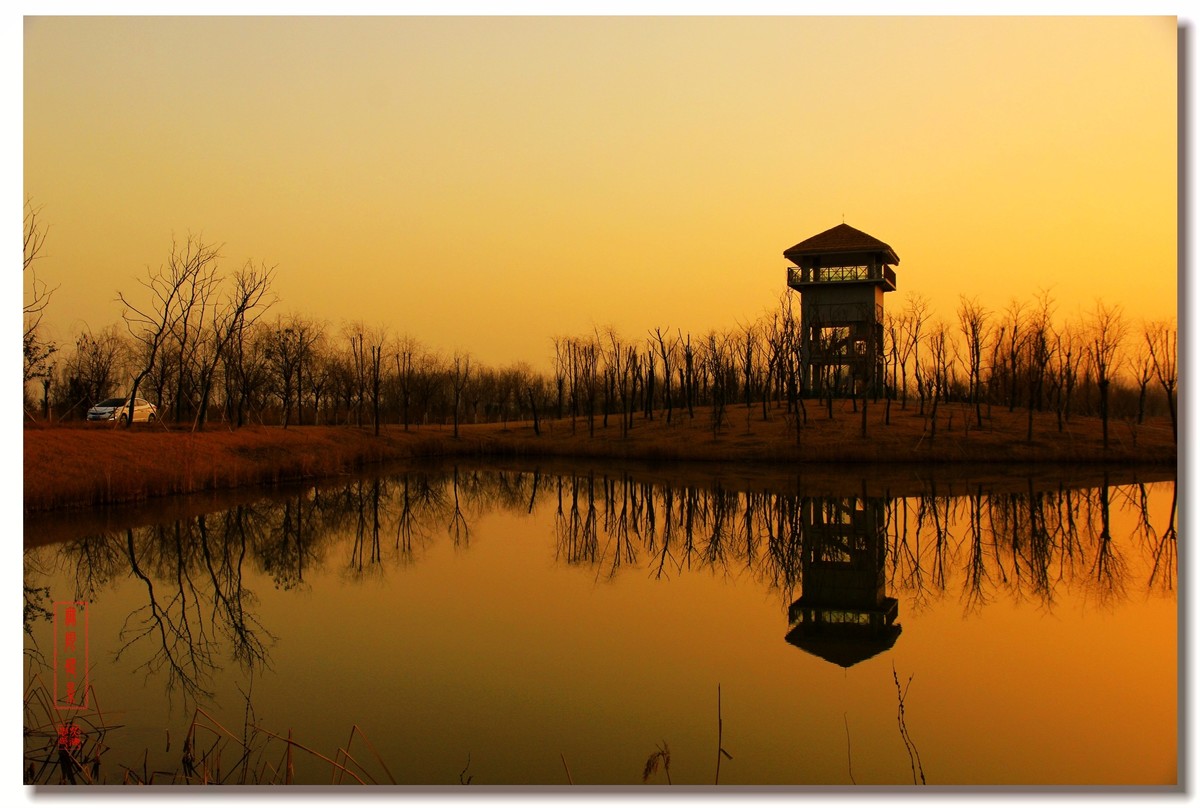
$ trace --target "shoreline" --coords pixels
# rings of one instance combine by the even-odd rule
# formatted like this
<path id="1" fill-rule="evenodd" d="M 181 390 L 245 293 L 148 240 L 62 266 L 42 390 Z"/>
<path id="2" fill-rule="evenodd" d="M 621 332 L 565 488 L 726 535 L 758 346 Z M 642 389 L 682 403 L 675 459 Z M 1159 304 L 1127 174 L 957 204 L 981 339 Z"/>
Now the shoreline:
<path id="1" fill-rule="evenodd" d="M 25 514 L 143 502 L 156 498 L 323 479 L 382 465 L 468 459 L 482 463 L 537 462 L 552 465 L 620 464 L 685 465 L 735 473 L 805 473 L 814 479 L 876 475 L 887 469 L 916 468 L 960 472 L 1001 471 L 1003 466 L 1138 467 L 1176 473 L 1177 451 L 1168 418 L 1154 418 L 1141 425 L 1110 421 L 1110 448 L 1103 449 L 1098 418 L 1073 417 L 1060 434 L 1053 414 L 1035 413 L 1034 440 L 1026 441 L 1027 413 L 994 410 L 979 429 L 972 408 L 943 407 L 935 434 L 926 430 L 927 420 L 910 410 L 893 409 L 886 425 L 881 404 L 868 412 L 867 437 L 863 439 L 861 413 L 839 413 L 830 421 L 820 409 L 797 431 L 781 410 L 771 410 L 763 421 L 761 409 L 729 408 L 722 430 L 715 430 L 709 412 L 674 412 L 670 425 L 658 413 L 652 422 L 636 416 L 631 429 L 617 415 L 596 416 L 590 430 L 587 417 L 540 422 L 538 435 L 531 423 L 461 425 L 456 439 L 451 426 L 382 426 L 377 437 L 370 427 L 338 426 L 244 427 L 235 431 L 218 425 L 197 433 L 153 423 L 123 430 L 94 424 L 26 425 L 23 434 Z"/>

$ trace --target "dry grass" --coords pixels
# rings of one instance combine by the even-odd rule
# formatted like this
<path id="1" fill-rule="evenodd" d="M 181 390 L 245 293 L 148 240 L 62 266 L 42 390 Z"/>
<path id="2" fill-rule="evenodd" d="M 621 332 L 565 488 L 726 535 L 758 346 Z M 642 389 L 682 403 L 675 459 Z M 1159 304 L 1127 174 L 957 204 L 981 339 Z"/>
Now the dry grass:
<path id="1" fill-rule="evenodd" d="M 598 415 L 591 435 L 587 418 L 542 421 L 539 436 L 530 423 L 463 426 L 457 439 L 449 427 L 385 428 L 378 437 L 370 430 L 347 427 L 251 427 L 233 431 L 218 428 L 198 434 L 151 424 L 124 430 L 92 425 L 26 427 L 24 434 L 24 503 L 26 512 L 146 500 L 150 498 L 333 476 L 385 461 L 446 457 L 694 462 L 714 464 L 758 464 L 878 470 L 880 464 L 932 464 L 1049 463 L 1078 465 L 1093 463 L 1174 465 L 1177 451 L 1169 422 L 1164 417 L 1139 426 L 1126 422 L 1110 422 L 1110 448 L 1103 449 L 1099 419 L 1074 417 L 1060 434 L 1053 414 L 1035 414 L 1033 440 L 1026 440 L 1027 412 L 993 408 L 981 428 L 975 427 L 973 409 L 959 405 L 941 405 L 935 434 L 912 405 L 905 411 L 893 405 L 889 424 L 884 424 L 884 405 L 872 403 L 867 416 L 867 437 L 862 437 L 862 421 L 849 402 L 837 402 L 832 420 L 815 402 L 808 402 L 808 422 L 799 427 L 779 409 L 772 409 L 764 421 L 761 408 L 730 407 L 722 429 L 715 432 L 710 412 L 697 410 L 694 418 L 677 409 L 668 425 L 660 413 L 651 422 L 636 416 L 632 428 L 623 431 L 618 416 L 610 416 L 607 428 Z"/>
<path id="2" fill-rule="evenodd" d="M 219 430 L 197 433 L 140 425 L 132 429 L 72 427 L 26 428 L 24 444 L 24 498 L 26 511 L 138 501 L 153 497 L 325 477 L 396 457 L 409 457 L 427 452 L 425 436 L 392 432 L 376 440 L 369 431 L 346 428 L 279 428 L 251 427 L 235 431 Z"/>
<path id="3" fill-rule="evenodd" d="M 129 765 L 135 761 L 113 762 L 107 736 L 123 726 L 109 723 L 98 705 L 94 688 L 88 691 L 90 707 L 63 712 L 53 704 L 53 696 L 42 678 L 36 674 L 26 686 L 24 701 L 24 781 L 26 785 L 292 785 L 295 781 L 295 758 L 298 752 L 332 771 L 330 785 L 357 784 L 396 784 L 395 778 L 362 728 L 352 725 L 346 745 L 337 749 L 331 758 L 294 739 L 291 730 L 284 736 L 254 724 L 248 706 L 244 726 L 233 732 L 205 710 L 197 706 L 184 733 L 178 768 L 166 770 L 148 768 L 149 749 L 142 757 L 141 765 Z M 73 744 L 64 743 L 64 728 L 71 725 L 78 731 Z M 357 737 L 363 750 L 357 757 L 352 752 Z M 171 748 L 171 734 L 167 732 L 167 753 Z"/>
<path id="4" fill-rule="evenodd" d="M 87 705 L 65 710 L 56 703 L 51 687 L 37 674 L 26 683 L 24 698 L 24 781 L 26 785 L 51 784 L 81 785 L 101 782 L 101 765 L 107 751 L 106 734 L 122 726 L 109 723 L 99 705 L 95 690 L 89 686 L 84 700 Z M 65 733 L 69 726 L 77 733 L 71 742 Z"/>
<path id="5" fill-rule="evenodd" d="M 1027 411 L 996 408 L 984 413 L 983 427 L 976 427 L 973 408 L 959 405 L 940 405 L 936 433 L 929 432 L 927 419 L 918 415 L 914 404 L 905 411 L 894 405 L 887 425 L 883 404 L 869 405 L 866 438 L 862 436 L 861 412 L 854 412 L 849 401 L 836 402 L 832 420 L 822 406 L 809 401 L 807 422 L 798 429 L 782 410 L 773 409 L 764 421 L 761 408 L 730 407 L 721 432 L 714 433 L 710 411 L 697 411 L 694 419 L 676 410 L 669 425 L 659 416 L 651 423 L 638 418 L 625 436 L 613 416 L 606 430 L 597 422 L 594 437 L 589 437 L 587 419 L 577 419 L 573 435 L 569 421 L 556 422 L 537 439 L 526 424 L 509 430 L 508 441 L 515 451 L 573 457 L 712 462 L 859 463 L 1010 463 L 1175 462 L 1175 445 L 1168 418 L 1160 418 L 1139 426 L 1110 421 L 1110 448 L 1102 447 L 1100 420 L 1075 416 L 1059 434 L 1053 413 L 1035 413 L 1033 439 L 1026 441 Z"/>

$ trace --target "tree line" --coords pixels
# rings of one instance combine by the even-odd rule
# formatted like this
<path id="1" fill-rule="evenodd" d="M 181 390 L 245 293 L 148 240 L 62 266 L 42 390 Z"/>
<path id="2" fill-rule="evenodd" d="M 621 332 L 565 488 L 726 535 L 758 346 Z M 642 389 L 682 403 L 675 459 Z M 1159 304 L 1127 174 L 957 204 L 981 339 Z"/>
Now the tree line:
<path id="1" fill-rule="evenodd" d="M 33 273 L 46 235 L 35 210 L 26 206 L 25 269 L 33 281 L 25 306 L 25 409 L 30 419 L 81 420 L 92 405 L 110 396 L 141 396 L 155 402 L 161 420 L 198 430 L 215 421 L 232 428 L 253 424 L 413 428 L 425 424 L 445 424 L 528 422 L 540 433 L 543 418 L 568 419 L 572 430 L 614 429 L 623 434 L 646 422 L 707 418 L 715 434 L 730 425 L 735 409 L 746 418 L 787 417 L 800 431 L 815 400 L 833 418 L 836 385 L 828 379 L 807 388 L 798 299 L 789 289 L 756 321 L 698 335 L 659 325 L 633 338 L 610 326 L 552 339 L 550 369 L 542 371 L 523 361 L 495 367 L 479 363 L 466 351 L 444 352 L 409 334 L 358 321 L 334 325 L 309 314 L 281 311 L 273 291 L 274 267 L 248 261 L 232 273 L 222 268 L 220 247 L 195 236 L 173 243 L 166 262 L 118 294 L 123 322 L 77 333 L 70 345 L 55 345 L 41 337 L 41 319 L 52 293 Z M 884 383 L 872 396 L 889 424 L 893 409 L 914 410 L 936 431 L 938 406 L 957 401 L 970 408 L 979 427 L 990 407 L 1028 410 L 1030 436 L 1035 412 L 1052 412 L 1061 431 L 1074 415 L 1099 415 L 1106 435 L 1111 417 L 1137 420 L 1165 412 L 1176 426 L 1177 328 L 1174 318 L 1133 323 L 1119 307 L 1099 301 L 1075 317 L 1060 317 L 1055 300 L 1046 292 L 992 310 L 964 295 L 950 320 L 935 315 L 925 297 L 912 291 L 886 311 L 882 325 Z M 866 394 L 849 401 L 865 422 Z"/>

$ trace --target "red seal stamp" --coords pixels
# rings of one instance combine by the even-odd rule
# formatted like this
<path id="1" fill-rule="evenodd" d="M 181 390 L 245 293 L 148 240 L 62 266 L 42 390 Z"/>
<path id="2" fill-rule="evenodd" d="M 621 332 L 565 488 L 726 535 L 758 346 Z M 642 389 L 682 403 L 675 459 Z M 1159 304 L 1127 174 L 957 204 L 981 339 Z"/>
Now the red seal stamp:
<path id="1" fill-rule="evenodd" d="M 88 616 L 87 603 L 82 601 L 55 601 L 54 606 L 54 706 L 59 710 L 87 709 L 88 687 Z M 69 723 L 60 728 L 60 746 L 63 741 L 61 731 L 74 726 Z"/>

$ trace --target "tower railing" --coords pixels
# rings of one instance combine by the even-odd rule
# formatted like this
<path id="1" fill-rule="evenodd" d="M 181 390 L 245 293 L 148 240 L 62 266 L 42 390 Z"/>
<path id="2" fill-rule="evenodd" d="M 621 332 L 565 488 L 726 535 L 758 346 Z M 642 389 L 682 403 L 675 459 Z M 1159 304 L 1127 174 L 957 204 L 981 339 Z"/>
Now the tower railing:
<path id="1" fill-rule="evenodd" d="M 791 266 L 787 268 L 787 281 L 789 286 L 794 287 L 813 284 L 832 283 L 867 282 L 874 283 L 883 282 L 894 290 L 896 283 L 896 275 L 889 265 L 870 266 L 858 265 L 856 266 L 810 267 Z"/>

